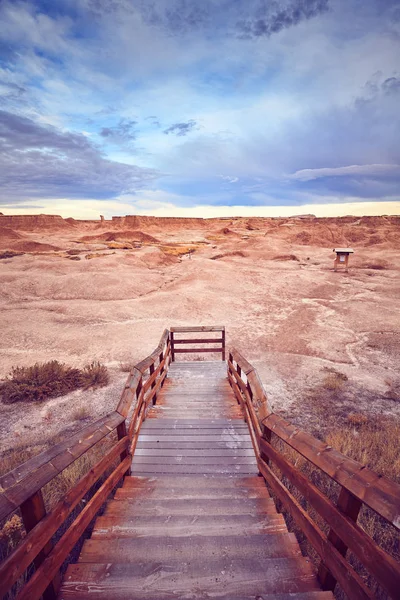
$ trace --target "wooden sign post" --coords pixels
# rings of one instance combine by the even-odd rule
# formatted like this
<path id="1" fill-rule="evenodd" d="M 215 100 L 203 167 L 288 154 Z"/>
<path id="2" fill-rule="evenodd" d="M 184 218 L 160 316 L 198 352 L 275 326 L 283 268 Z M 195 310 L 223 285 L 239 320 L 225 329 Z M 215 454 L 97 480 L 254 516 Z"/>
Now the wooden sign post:
<path id="1" fill-rule="evenodd" d="M 334 248 L 333 251 L 336 252 L 336 257 L 334 263 L 334 271 L 336 272 L 338 268 L 338 266 L 343 266 L 345 270 L 345 272 L 348 272 L 348 263 L 349 255 L 354 252 L 354 250 L 350 248 Z"/>

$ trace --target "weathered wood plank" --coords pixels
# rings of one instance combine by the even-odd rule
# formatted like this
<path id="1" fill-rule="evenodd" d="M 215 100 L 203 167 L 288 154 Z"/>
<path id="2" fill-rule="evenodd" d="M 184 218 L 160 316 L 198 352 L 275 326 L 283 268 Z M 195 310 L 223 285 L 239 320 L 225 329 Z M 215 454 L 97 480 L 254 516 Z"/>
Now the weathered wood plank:
<path id="1" fill-rule="evenodd" d="M 136 538 L 145 536 L 150 537 L 164 536 L 164 538 L 189 536 L 228 535 L 245 536 L 257 534 L 287 536 L 292 536 L 293 541 L 297 540 L 293 534 L 288 534 L 280 515 L 267 513 L 262 515 L 241 514 L 237 515 L 203 515 L 133 516 L 126 515 L 116 516 L 98 516 L 92 535 L 92 539 Z M 300 554 L 300 550 L 297 544 L 296 551 L 293 547 L 293 553 Z"/>
<path id="2" fill-rule="evenodd" d="M 308 540 L 312 545 L 339 583 L 349 598 L 356 600 L 372 600 L 373 595 L 342 555 L 328 542 L 327 538 L 293 496 L 281 482 L 264 461 L 260 459 L 259 464 L 260 471 L 274 492 L 285 506 Z"/>
<path id="3" fill-rule="evenodd" d="M 193 561 L 199 558 L 212 558 L 223 555 L 224 559 L 251 560 L 261 560 L 273 558 L 296 556 L 301 556 L 298 544 L 289 534 L 266 535 L 260 534 L 254 534 L 250 536 L 223 536 L 207 535 L 193 538 L 186 536 L 169 538 L 167 544 L 163 543 L 166 538 L 154 536 L 134 538 L 110 539 L 105 543 L 101 540 L 85 540 L 79 559 L 79 563 L 122 563 L 127 564 L 143 563 L 143 557 L 151 557 L 151 561 L 167 562 L 169 560 Z"/>
<path id="4" fill-rule="evenodd" d="M 242 593 L 251 593 L 255 596 L 266 593 L 283 593 L 318 590 L 318 586 L 310 566 L 305 559 L 294 558 L 250 559 L 235 560 L 216 557 L 212 559 L 199 559 L 187 562 L 168 560 L 164 563 L 150 560 L 137 564 L 105 563 L 101 564 L 81 563 L 68 568 L 59 600 L 80 596 L 81 599 L 90 589 L 90 597 L 94 600 L 101 598 L 112 598 L 116 600 L 123 598 L 154 598 L 154 573 L 162 573 L 162 599 L 175 596 L 181 598 L 181 594 L 193 594 L 193 590 L 204 590 L 204 594 L 212 592 L 214 597 L 222 593 L 231 598 Z"/>
<path id="5" fill-rule="evenodd" d="M 202 332 L 222 331 L 226 330 L 224 326 L 195 326 L 191 327 L 170 327 L 170 331 L 176 333 Z"/>
<path id="6" fill-rule="evenodd" d="M 269 444 L 261 439 L 261 450 L 270 458 L 297 488 L 303 496 L 333 529 L 337 535 L 358 557 L 372 574 L 389 592 L 393 597 L 397 593 L 400 580 L 400 564 L 393 558 L 381 549 L 363 530 L 356 525 L 352 519 L 337 509 L 319 489 L 311 483 L 308 479 Z M 344 553 L 328 539 L 332 547 L 339 551 L 342 556 Z"/>
<path id="7" fill-rule="evenodd" d="M 43 512 L 40 520 L 36 523 L 27 523 L 28 532 L 21 544 L 0 564 L 0 572 L 1 590 L 4 595 L 12 586 L 28 567 L 39 553 L 46 545 L 54 534 L 83 497 L 109 466 L 128 445 L 128 437 L 126 437 L 121 440 L 94 466 L 80 480 L 46 516 Z"/>
<path id="8" fill-rule="evenodd" d="M 107 497 L 126 471 L 130 463 L 130 457 L 127 457 L 113 472 L 94 495 L 86 505 L 76 519 L 73 524 L 62 537 L 55 546 L 51 553 L 37 570 L 18 595 L 17 600 L 35 600 L 39 599 L 44 591 L 57 573 L 60 567 Z"/>
<path id="9" fill-rule="evenodd" d="M 12 484 L 2 493 L 8 501 L 0 505 L 0 520 L 8 516 L 13 511 L 9 508 L 13 505 L 13 510 L 17 509 L 21 504 L 39 490 L 59 473 L 112 431 L 123 421 L 124 417 L 117 412 L 113 412 L 84 428 L 65 441 L 32 458 L 19 467 L 3 477 L 4 487 L 7 483 Z"/>
<path id="10" fill-rule="evenodd" d="M 265 498 L 259 499 L 234 499 L 228 502 L 224 499 L 209 499 L 193 500 L 189 503 L 185 500 L 174 499 L 170 500 L 153 500 L 149 499 L 123 500 L 113 500 L 108 502 L 105 513 L 106 516 L 116 516 L 120 517 L 133 516 L 162 516 L 166 518 L 173 515 L 186 515 L 190 516 L 207 515 L 212 516 L 249 514 L 255 516 L 262 514 L 272 514 L 277 516 L 283 527 L 287 528 L 282 515 L 277 514 L 274 502 L 270 497 L 266 496 Z"/>
<path id="11" fill-rule="evenodd" d="M 223 338 L 206 338 L 202 339 L 198 338 L 188 339 L 178 339 L 174 338 L 174 343 L 177 344 L 187 344 L 192 343 L 196 344 L 211 343 L 223 343 Z"/>
<path id="12" fill-rule="evenodd" d="M 400 485 L 384 477 L 380 476 L 352 459 L 346 457 L 331 447 L 287 422 L 276 414 L 272 414 L 263 421 L 263 425 L 282 439 L 290 446 L 358 498 L 400 530 Z"/>

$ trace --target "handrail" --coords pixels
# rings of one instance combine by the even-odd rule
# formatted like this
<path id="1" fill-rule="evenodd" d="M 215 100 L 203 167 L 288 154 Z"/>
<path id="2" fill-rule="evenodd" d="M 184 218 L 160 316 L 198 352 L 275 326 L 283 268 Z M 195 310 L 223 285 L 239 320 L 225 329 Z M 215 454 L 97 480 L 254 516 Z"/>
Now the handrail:
<path id="1" fill-rule="evenodd" d="M 19 510 L 26 530 L 26 536 L 21 542 L 0 565 L 0 598 L 4 596 L 32 563 L 35 565 L 35 572 L 16 597 L 32 600 L 42 598 L 49 600 L 56 598 L 59 582 L 59 572 L 61 566 L 112 490 L 125 475 L 130 473 L 130 467 L 140 428 L 151 404 L 155 404 L 158 393 L 166 378 L 171 357 L 170 331 L 166 328 L 156 349 L 145 359 L 133 367 L 128 377 L 116 410 L 86 426 L 70 437 L 25 462 L 0 478 L 0 521 Z M 116 431 L 117 439 L 98 463 L 89 469 L 82 477 L 47 514 L 41 489 L 59 474 L 103 439 Z M 69 525 L 54 547 L 51 538 L 67 520 L 84 497 L 88 495 L 94 484 L 105 477 L 101 487 L 91 495 L 80 512 Z M 119 465 L 114 465 L 119 456 Z"/>
<path id="2" fill-rule="evenodd" d="M 266 395 L 256 370 L 237 350 L 230 350 L 228 362 L 228 379 L 238 402 L 242 407 L 244 417 L 248 424 L 256 453 L 259 471 L 272 491 L 282 503 L 297 525 L 320 557 L 318 576 L 323 590 L 333 590 L 338 582 L 346 595 L 353 600 L 373 598 L 373 594 L 346 558 L 347 549 L 353 553 L 371 576 L 395 598 L 400 588 L 400 564 L 372 539 L 357 522 L 359 513 L 364 504 L 396 529 L 400 529 L 400 485 L 376 473 L 357 462 L 341 454 L 326 444 L 293 426 L 271 411 Z M 287 448 L 299 454 L 340 486 L 340 493 L 336 504 L 309 480 L 299 468 L 289 460 L 282 450 L 276 447 L 274 437 Z M 291 492 L 296 489 L 330 529 L 327 536 Z"/>
<path id="3" fill-rule="evenodd" d="M 225 326 L 197 326 L 193 327 L 170 327 L 170 339 L 171 345 L 172 361 L 175 361 L 175 354 L 180 353 L 221 353 L 222 361 L 225 361 Z M 209 332 L 221 332 L 221 338 L 205 338 L 199 337 L 190 339 L 184 338 L 176 338 L 176 334 L 191 333 L 206 333 Z M 180 345 L 183 344 L 214 344 L 214 347 L 200 348 L 176 348 L 176 345 Z"/>

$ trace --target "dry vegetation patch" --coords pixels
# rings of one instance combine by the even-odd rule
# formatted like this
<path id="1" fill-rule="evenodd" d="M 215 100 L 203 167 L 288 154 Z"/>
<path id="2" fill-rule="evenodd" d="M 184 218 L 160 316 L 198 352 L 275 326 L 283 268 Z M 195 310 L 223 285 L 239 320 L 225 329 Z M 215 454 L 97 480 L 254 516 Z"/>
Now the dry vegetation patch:
<path id="1" fill-rule="evenodd" d="M 5 251 L 0 251 L 0 259 L 6 259 L 13 258 L 16 256 L 21 256 L 25 253 L 12 250 L 3 250 Z"/>
<path id="2" fill-rule="evenodd" d="M 160 246 L 161 251 L 166 255 L 175 256 L 179 257 L 188 254 L 193 253 L 200 247 L 197 245 L 184 245 L 180 246 L 176 245 L 177 246 L 168 245 L 170 246 Z"/>
<path id="3" fill-rule="evenodd" d="M 4 404 L 10 404 L 21 401 L 30 402 L 39 402 L 51 398 L 59 397 L 79 388 L 101 387 L 108 384 L 109 380 L 107 368 L 98 362 L 93 362 L 82 369 L 77 369 L 54 360 L 46 363 L 37 363 L 30 367 L 14 367 L 9 375 L 0 386 L 0 395 Z"/>

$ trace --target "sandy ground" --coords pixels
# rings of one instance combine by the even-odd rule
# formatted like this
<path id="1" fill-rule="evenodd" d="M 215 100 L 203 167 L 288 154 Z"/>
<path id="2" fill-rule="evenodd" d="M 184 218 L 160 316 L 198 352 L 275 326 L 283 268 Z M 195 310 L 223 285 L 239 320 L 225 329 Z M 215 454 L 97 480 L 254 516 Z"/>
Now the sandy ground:
<path id="1" fill-rule="evenodd" d="M 214 220 L 201 227 L 198 223 L 168 226 L 155 220 L 140 231 L 155 238 L 156 242 L 140 242 L 140 234 L 113 228 L 110 224 L 77 223 L 65 229 L 13 230 L 17 237 L 3 230 L 0 247 L 27 253 L 0 261 L 0 308 L 1 314 L 0 377 L 5 377 L 13 366 L 55 359 L 80 367 L 96 359 L 106 364 L 111 373 L 111 385 L 96 391 L 78 392 L 39 404 L 0 405 L 0 451 L 14 444 L 16 437 L 24 443 L 37 436 L 44 442 L 62 430 L 83 425 L 73 419 L 77 406 L 86 405 L 90 419 L 115 409 L 126 375 L 120 370 L 121 363 L 134 364 L 154 349 L 165 326 L 221 324 L 227 326 L 227 347 L 236 347 L 257 367 L 274 410 L 312 430 L 314 414 L 307 399 L 318 390 L 328 371 L 334 369 L 349 377 L 344 390 L 332 410 L 384 414 L 400 417 L 400 385 L 399 362 L 400 338 L 400 220 L 376 219 L 372 222 L 313 219 L 308 222 L 236 219 L 230 221 Z M 349 273 L 333 273 L 333 246 L 350 244 L 355 250 Z M 95 237 L 112 230 L 117 238 L 130 240 L 132 249 L 108 249 L 106 241 Z M 174 256 L 175 244 L 189 244 L 195 247 L 193 255 Z M 31 242 L 50 245 L 42 255 Z M 80 251 L 79 260 L 72 260 L 67 250 Z M 86 235 L 94 239 L 82 242 Z"/>

